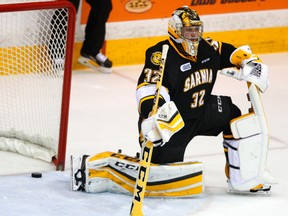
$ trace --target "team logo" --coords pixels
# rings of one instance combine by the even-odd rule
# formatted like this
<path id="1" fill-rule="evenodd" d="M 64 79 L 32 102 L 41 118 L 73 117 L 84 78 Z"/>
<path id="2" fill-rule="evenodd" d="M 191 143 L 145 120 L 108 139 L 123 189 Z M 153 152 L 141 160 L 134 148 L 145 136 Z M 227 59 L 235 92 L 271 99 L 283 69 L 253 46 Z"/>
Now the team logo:
<path id="1" fill-rule="evenodd" d="M 180 70 L 183 72 L 184 72 L 191 69 L 192 68 L 190 62 L 189 62 L 187 63 L 186 63 L 180 66 Z"/>
<path id="2" fill-rule="evenodd" d="M 125 8 L 128 12 L 135 13 L 143 13 L 151 9 L 152 8 L 152 4 L 150 0 L 130 0 L 125 4 Z"/>
<path id="3" fill-rule="evenodd" d="M 155 65 L 160 65 L 162 53 L 158 51 L 156 52 L 154 52 L 151 57 L 151 62 Z"/>

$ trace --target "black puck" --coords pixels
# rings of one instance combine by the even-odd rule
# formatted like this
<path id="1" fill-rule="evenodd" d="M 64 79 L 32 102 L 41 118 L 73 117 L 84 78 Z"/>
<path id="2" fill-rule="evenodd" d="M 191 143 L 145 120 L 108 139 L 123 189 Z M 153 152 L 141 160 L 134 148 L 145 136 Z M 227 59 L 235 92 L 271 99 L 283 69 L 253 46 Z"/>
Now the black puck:
<path id="1" fill-rule="evenodd" d="M 42 178 L 42 173 L 37 172 L 33 172 L 31 175 L 31 177 L 36 178 Z"/>

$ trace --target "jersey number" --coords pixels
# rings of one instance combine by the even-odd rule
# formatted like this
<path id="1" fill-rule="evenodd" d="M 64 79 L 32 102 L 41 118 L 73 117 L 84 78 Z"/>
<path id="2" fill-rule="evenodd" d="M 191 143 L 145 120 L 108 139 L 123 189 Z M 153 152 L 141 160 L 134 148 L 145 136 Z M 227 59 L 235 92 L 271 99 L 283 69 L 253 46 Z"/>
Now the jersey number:
<path id="1" fill-rule="evenodd" d="M 204 105 L 204 99 L 205 91 L 204 89 L 199 92 L 195 92 L 192 96 L 192 100 L 193 100 L 191 104 L 191 108 L 196 108 L 201 106 Z"/>
<path id="2" fill-rule="evenodd" d="M 152 83 L 156 83 L 159 79 L 159 71 L 157 70 L 152 70 L 148 68 L 146 70 L 145 68 L 144 74 L 145 72 L 145 77 L 144 82 Z"/>

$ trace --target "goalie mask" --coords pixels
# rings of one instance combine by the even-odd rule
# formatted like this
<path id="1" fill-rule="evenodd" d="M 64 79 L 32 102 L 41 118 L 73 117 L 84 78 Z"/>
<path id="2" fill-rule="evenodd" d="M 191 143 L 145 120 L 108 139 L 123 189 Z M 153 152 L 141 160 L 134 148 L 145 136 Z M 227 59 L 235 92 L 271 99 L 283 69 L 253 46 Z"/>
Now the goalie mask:
<path id="1" fill-rule="evenodd" d="M 181 53 L 185 56 L 187 55 L 196 57 L 199 43 L 202 37 L 203 29 L 203 23 L 200 19 L 196 11 L 191 9 L 186 6 L 177 9 L 173 12 L 172 16 L 168 22 L 168 32 L 171 39 L 172 39 L 178 50 Z"/>

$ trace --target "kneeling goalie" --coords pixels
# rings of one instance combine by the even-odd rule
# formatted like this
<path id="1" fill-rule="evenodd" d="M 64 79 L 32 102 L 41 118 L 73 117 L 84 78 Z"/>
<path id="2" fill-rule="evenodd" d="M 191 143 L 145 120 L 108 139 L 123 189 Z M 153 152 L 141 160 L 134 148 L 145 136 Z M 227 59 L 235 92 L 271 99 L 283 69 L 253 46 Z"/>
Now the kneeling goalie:
<path id="1" fill-rule="evenodd" d="M 249 46 L 242 46 L 237 48 L 230 44 L 213 40 L 209 38 L 202 38 L 203 24 L 196 11 L 185 6 L 175 10 L 168 24 L 169 39 L 162 41 L 147 49 L 145 64 L 139 79 L 136 93 L 139 115 L 139 141 L 141 146 L 145 145 L 145 140 L 148 140 L 154 144 L 150 170 L 145 196 L 178 197 L 193 196 L 203 193 L 202 173 L 203 167 L 201 162 L 183 162 L 186 147 L 195 136 L 216 136 L 223 132 L 223 143 L 226 160 L 226 173 L 229 192 L 242 193 L 269 193 L 272 184 L 277 183 L 266 169 L 266 160 L 269 138 L 267 123 L 260 96 L 268 86 L 268 68 L 256 55 L 252 53 Z M 139 167 L 139 160 L 120 154 L 107 152 L 92 156 L 72 157 L 73 167 L 73 190 L 80 190 L 90 192 L 99 192 L 108 191 L 122 193 L 133 193 Z M 242 115 L 240 110 L 228 96 L 217 96 L 211 94 L 219 70 L 221 74 L 248 82 L 248 92 L 252 107 L 249 113 Z M 155 115 L 149 116 L 152 109 L 156 86 L 159 75 L 160 59 L 163 45 L 169 45 L 169 51 L 167 55 L 161 90 L 160 89 L 159 109 Z"/>

